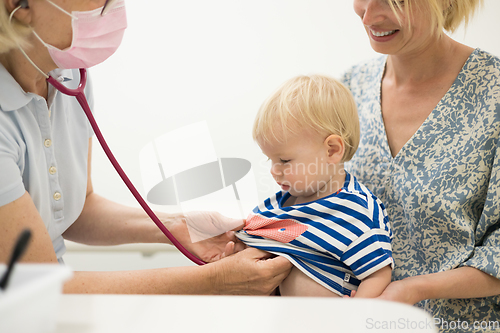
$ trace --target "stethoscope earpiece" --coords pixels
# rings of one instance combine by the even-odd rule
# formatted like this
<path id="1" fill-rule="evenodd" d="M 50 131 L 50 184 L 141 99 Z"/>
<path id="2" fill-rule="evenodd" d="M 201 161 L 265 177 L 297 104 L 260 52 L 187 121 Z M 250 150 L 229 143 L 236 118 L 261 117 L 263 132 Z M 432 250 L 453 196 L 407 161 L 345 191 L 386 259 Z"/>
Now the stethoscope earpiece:
<path id="1" fill-rule="evenodd" d="M 25 8 L 29 8 L 28 0 L 20 0 L 18 4 L 19 7 L 25 9 Z"/>

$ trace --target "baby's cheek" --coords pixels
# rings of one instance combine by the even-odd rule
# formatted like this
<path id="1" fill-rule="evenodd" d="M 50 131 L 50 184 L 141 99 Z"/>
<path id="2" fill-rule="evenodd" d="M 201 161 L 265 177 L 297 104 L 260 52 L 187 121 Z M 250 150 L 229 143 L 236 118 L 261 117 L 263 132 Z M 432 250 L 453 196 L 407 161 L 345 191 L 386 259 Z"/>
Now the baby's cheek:
<path id="1" fill-rule="evenodd" d="M 287 176 L 291 176 L 295 173 L 292 171 L 294 171 L 292 167 L 291 166 L 287 166 L 287 167 L 283 169 L 283 174 Z"/>

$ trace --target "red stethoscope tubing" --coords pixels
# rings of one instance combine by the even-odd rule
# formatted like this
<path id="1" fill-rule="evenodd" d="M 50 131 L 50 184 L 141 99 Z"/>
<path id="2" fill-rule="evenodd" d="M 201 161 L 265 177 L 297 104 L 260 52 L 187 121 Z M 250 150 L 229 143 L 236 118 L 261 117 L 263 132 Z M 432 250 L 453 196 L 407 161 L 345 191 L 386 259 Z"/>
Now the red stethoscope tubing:
<path id="1" fill-rule="evenodd" d="M 84 93 L 84 89 L 87 81 L 87 72 L 85 68 L 80 68 L 80 81 L 79 86 L 75 89 L 68 88 L 50 76 L 47 80 L 51 85 L 62 93 L 67 95 L 76 97 L 87 117 L 103 149 L 111 163 L 130 191 L 144 210 L 157 226 L 178 250 L 186 256 L 190 260 L 199 265 L 204 265 L 205 263 L 185 249 L 180 243 L 170 232 L 159 219 L 142 197 L 128 177 L 121 167 L 108 146 L 93 116 Z"/>

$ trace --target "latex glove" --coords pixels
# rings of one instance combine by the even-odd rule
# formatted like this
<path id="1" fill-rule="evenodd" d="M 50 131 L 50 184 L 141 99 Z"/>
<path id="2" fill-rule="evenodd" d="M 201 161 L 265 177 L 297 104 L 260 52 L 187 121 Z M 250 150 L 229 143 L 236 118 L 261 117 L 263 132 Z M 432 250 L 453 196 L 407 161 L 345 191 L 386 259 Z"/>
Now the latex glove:
<path id="1" fill-rule="evenodd" d="M 181 218 L 182 224 L 176 228 L 176 237 L 186 249 L 205 262 L 213 262 L 240 251 L 247 247 L 235 237 L 234 230 L 240 230 L 245 224 L 244 219 L 237 219 L 229 218 L 217 212 L 196 211 L 187 213 Z"/>

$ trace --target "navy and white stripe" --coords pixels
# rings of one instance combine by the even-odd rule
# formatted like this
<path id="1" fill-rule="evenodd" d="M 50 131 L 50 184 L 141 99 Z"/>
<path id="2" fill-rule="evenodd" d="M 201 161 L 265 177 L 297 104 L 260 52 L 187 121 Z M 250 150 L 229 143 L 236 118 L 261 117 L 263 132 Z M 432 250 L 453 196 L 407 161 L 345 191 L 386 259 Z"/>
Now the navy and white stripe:
<path id="1" fill-rule="evenodd" d="M 267 199 L 253 210 L 253 215 L 278 221 L 291 220 L 307 226 L 307 230 L 288 243 L 284 243 L 271 239 L 249 234 L 242 230 L 235 235 L 246 244 L 285 257 L 304 273 L 314 280 L 328 289 L 340 295 L 350 295 L 351 290 L 356 290 L 361 280 L 387 265 L 393 266 L 391 244 L 392 236 L 385 207 L 367 188 L 358 182 L 354 176 L 346 173 L 346 179 L 343 187 L 339 192 L 313 202 L 282 207 L 291 195 L 287 192 L 279 192 Z"/>

